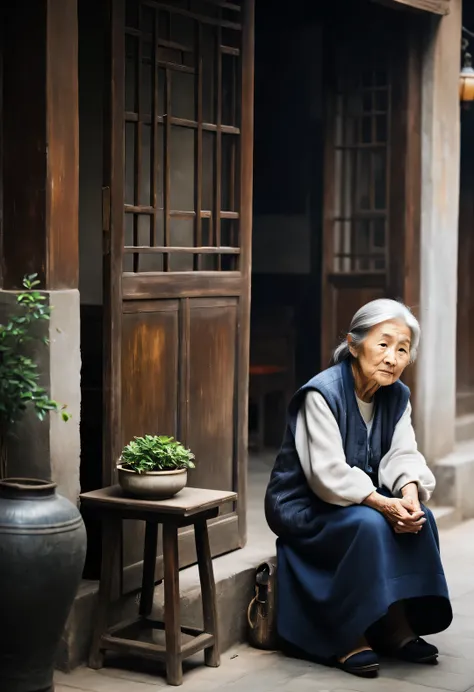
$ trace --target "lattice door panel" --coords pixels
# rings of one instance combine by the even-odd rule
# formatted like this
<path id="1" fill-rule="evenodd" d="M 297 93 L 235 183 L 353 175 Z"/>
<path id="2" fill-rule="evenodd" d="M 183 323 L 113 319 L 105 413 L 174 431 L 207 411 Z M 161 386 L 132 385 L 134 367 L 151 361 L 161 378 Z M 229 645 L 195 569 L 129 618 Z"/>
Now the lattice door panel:
<path id="1" fill-rule="evenodd" d="M 136 273 L 151 272 L 195 272 L 239 270 L 241 252 L 239 206 L 240 111 L 241 7 L 238 3 L 196 0 L 161 2 L 128 0 L 126 7 L 125 78 L 125 206 L 123 271 Z"/>
<path id="2" fill-rule="evenodd" d="M 351 316 L 346 308 L 356 309 L 369 300 L 386 295 L 388 284 L 389 257 L 393 162 L 392 155 L 394 63 L 397 59 L 394 26 L 387 23 L 387 11 L 370 4 L 350 25 L 342 23 L 336 27 L 327 51 L 328 72 L 325 168 L 324 225 L 322 366 L 327 368 L 332 351 L 343 336 Z"/>
<path id="3" fill-rule="evenodd" d="M 372 45 L 363 52 L 358 51 L 349 64 L 346 54 L 339 54 L 335 118 L 334 157 L 334 202 L 332 242 L 333 261 L 331 270 L 337 273 L 370 272 L 385 273 L 389 215 L 391 85 L 389 63 L 389 57 L 384 46 L 377 48 Z"/>

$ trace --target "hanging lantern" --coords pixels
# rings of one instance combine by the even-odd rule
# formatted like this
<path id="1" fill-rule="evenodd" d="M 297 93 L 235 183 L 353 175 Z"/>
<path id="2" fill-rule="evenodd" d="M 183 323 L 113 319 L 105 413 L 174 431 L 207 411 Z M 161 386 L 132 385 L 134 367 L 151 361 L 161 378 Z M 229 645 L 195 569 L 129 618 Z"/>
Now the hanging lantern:
<path id="1" fill-rule="evenodd" d="M 471 53 L 465 52 L 464 57 L 464 63 L 460 75 L 459 81 L 460 101 L 467 104 L 468 103 L 474 101 L 474 70 L 472 66 L 472 58 Z"/>

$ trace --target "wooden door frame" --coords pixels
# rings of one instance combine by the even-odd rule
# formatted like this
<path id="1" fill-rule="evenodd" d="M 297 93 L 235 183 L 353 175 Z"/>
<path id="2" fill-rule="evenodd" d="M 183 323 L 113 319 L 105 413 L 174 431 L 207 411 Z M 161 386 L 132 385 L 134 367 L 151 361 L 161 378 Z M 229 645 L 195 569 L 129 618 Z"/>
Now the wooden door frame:
<path id="1" fill-rule="evenodd" d="M 394 101 L 402 105 L 393 111 L 392 123 L 393 149 L 400 153 L 392 159 L 392 197 L 395 202 L 390 209 L 390 223 L 392 230 L 389 240 L 389 285 L 391 297 L 400 299 L 413 310 L 416 317 L 420 319 L 421 219 L 422 171 L 421 149 L 422 111 L 422 54 L 424 17 L 412 17 L 402 41 L 403 50 L 395 59 L 394 69 L 399 73 L 394 82 Z M 407 369 L 403 378 L 412 391 L 412 409 L 416 410 L 415 404 L 416 394 L 416 363 Z"/>
<path id="2" fill-rule="evenodd" d="M 240 209 L 241 221 L 241 252 L 243 273 L 242 277 L 243 285 L 240 301 L 240 316 L 238 328 L 241 334 L 239 342 L 240 348 L 238 355 L 239 363 L 237 370 L 240 379 L 237 390 L 237 419 L 240 423 L 240 428 L 237 432 L 237 483 L 238 501 L 242 507 L 238 514 L 238 528 L 241 548 L 247 543 L 247 496 L 248 474 L 248 403 L 249 381 L 250 327 L 251 268 L 253 209 L 253 167 L 254 121 L 255 47 L 255 0 L 243 0 L 243 25 L 242 64 L 241 73 L 242 77 L 241 92 L 242 96 L 241 115 Z"/>
<path id="3" fill-rule="evenodd" d="M 123 202 L 124 196 L 124 181 L 123 106 L 125 98 L 122 60 L 125 54 L 125 0 L 106 0 L 104 4 L 106 37 L 105 52 L 106 59 L 104 71 L 107 97 L 104 101 L 104 159 L 102 219 L 103 239 L 103 306 L 104 342 L 103 393 L 104 416 L 103 421 L 103 461 L 102 476 L 104 487 L 113 484 L 116 478 L 115 465 L 121 453 L 120 434 L 121 422 L 121 351 L 122 317 L 122 257 L 124 242 Z"/>
<path id="4" fill-rule="evenodd" d="M 392 110 L 390 133 L 392 150 L 397 152 L 396 157 L 392 156 L 390 166 L 390 185 L 388 255 L 387 273 L 383 285 L 387 291 L 387 297 L 403 300 L 419 318 L 420 287 L 421 198 L 422 180 L 421 155 L 421 116 L 423 31 L 428 15 L 412 15 L 405 22 L 405 29 L 399 40 L 400 51 L 393 52 L 392 74 L 393 102 L 397 105 Z M 332 273 L 332 261 L 331 244 L 333 231 L 332 210 L 334 195 L 334 179 L 335 171 L 332 144 L 334 137 L 335 118 L 333 93 L 334 77 L 329 73 L 326 78 L 325 147 L 324 170 L 325 177 L 323 215 L 324 237 L 322 282 L 323 299 L 322 304 L 323 322 L 321 351 L 323 360 L 320 366 L 327 367 L 327 357 L 333 347 L 331 336 L 334 332 L 334 308 L 331 304 L 326 277 Z M 405 372 L 404 379 L 412 390 L 412 399 L 416 398 L 416 366 L 412 366 Z M 348 279 L 342 275 L 336 279 L 342 286 Z M 373 276 L 370 284 L 378 288 L 377 277 Z"/>

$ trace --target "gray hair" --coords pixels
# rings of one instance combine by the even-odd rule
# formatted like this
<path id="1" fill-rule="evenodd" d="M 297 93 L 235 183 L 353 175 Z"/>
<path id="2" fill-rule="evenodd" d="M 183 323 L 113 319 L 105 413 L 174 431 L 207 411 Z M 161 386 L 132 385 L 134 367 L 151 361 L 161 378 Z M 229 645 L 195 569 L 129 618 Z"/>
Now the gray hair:
<path id="1" fill-rule="evenodd" d="M 395 320 L 399 320 L 405 323 L 409 328 L 411 332 L 411 339 L 410 356 L 411 362 L 415 361 L 420 338 L 420 326 L 418 321 L 407 306 L 400 302 L 389 299 L 378 299 L 370 302 L 359 309 L 352 318 L 350 329 L 347 336 L 351 336 L 354 347 L 357 348 L 366 338 L 371 328 L 386 321 Z M 333 354 L 333 361 L 336 365 L 350 356 L 349 345 L 346 338 L 335 350 Z"/>

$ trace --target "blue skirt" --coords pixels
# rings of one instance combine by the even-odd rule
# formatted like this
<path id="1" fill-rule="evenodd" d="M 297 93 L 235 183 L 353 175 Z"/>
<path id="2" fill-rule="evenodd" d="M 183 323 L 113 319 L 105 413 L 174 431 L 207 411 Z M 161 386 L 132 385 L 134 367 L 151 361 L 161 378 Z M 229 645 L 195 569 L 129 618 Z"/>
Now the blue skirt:
<path id="1" fill-rule="evenodd" d="M 343 655 L 355 647 L 360 637 L 383 618 L 392 604 L 402 600 L 413 631 L 420 636 L 442 631 L 451 624 L 452 614 L 446 581 L 440 557 L 438 533 L 432 512 L 423 506 L 427 520 L 419 534 L 396 534 L 382 514 L 366 506 L 357 505 L 342 507 L 321 503 L 327 510 L 306 514 L 304 532 L 287 532 L 277 540 L 278 582 L 278 633 L 284 641 L 317 659 L 328 659 Z"/>

